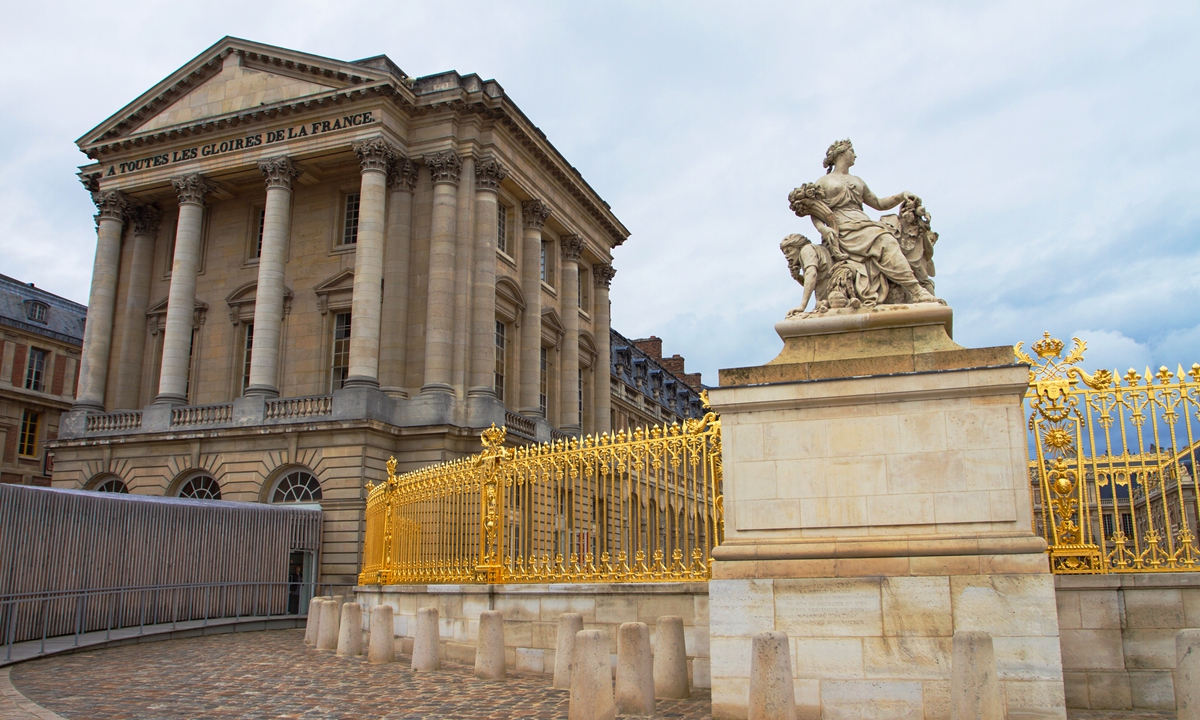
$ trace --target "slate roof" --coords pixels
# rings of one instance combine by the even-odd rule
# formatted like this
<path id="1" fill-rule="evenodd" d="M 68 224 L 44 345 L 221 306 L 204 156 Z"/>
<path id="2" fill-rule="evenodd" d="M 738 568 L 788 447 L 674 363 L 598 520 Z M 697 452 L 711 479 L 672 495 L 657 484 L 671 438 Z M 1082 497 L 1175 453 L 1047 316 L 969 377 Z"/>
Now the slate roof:
<path id="1" fill-rule="evenodd" d="M 29 283 L 24 283 L 0 273 L 0 324 L 12 327 L 78 346 L 82 346 L 87 307 L 36 287 Z M 30 302 L 39 302 L 48 306 L 45 323 L 29 319 L 28 307 Z"/>

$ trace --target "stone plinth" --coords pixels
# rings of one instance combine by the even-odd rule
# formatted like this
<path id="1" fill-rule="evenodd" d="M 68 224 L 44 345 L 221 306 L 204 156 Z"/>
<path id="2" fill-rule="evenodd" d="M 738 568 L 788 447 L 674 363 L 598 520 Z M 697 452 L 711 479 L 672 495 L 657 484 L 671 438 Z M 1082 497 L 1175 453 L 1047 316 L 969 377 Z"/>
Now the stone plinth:
<path id="1" fill-rule="evenodd" d="M 1043 540 L 1032 532 L 1022 400 L 1029 379 L 1026 366 L 1011 364 L 1011 352 L 1003 348 L 965 350 L 949 341 L 950 308 L 926 305 L 780 323 L 786 350 L 772 365 L 722 372 L 722 387 L 709 392 L 712 406 L 722 415 L 726 541 L 714 551 L 710 630 L 714 718 L 747 718 L 752 637 L 775 629 L 789 635 L 799 718 L 864 716 L 869 711 L 900 717 L 950 718 L 951 641 L 955 631 L 981 631 L 993 636 L 998 675 L 1009 718 L 1066 718 L 1054 591 Z"/>

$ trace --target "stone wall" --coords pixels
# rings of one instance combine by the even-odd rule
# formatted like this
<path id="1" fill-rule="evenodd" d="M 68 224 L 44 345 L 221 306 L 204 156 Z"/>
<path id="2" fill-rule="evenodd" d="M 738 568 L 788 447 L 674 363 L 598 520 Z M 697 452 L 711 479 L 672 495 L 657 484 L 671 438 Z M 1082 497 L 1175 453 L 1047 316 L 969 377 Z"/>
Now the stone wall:
<path id="1" fill-rule="evenodd" d="M 1175 633 L 1181 628 L 1200 628 L 1200 573 L 1137 574 L 1094 576 L 1059 576 L 1055 578 L 1063 669 L 1067 704 L 1073 708 L 1174 710 Z"/>
<path id="2" fill-rule="evenodd" d="M 558 620 L 563 612 L 581 613 L 585 629 L 605 630 L 609 640 L 612 660 L 615 665 L 617 629 L 621 623 L 638 621 L 650 624 L 653 647 L 653 626 L 659 616 L 677 615 L 683 618 L 689 675 L 693 687 L 709 687 L 709 611 L 707 583 L 666 583 L 592 584 L 570 584 L 444 585 L 362 586 L 355 590 L 363 609 L 364 630 L 369 630 L 370 608 L 387 603 L 394 607 L 394 635 L 402 639 L 404 651 L 410 652 L 418 607 L 437 607 L 443 657 L 469 663 L 474 661 L 480 613 L 486 610 L 503 611 L 507 667 L 514 671 L 553 674 Z"/>

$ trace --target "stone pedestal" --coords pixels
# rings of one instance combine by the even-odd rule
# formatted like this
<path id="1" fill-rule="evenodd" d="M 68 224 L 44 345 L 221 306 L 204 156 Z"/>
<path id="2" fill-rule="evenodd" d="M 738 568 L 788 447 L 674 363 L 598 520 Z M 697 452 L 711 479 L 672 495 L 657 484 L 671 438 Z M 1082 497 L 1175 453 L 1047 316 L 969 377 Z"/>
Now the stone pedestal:
<path id="1" fill-rule="evenodd" d="M 869 710 L 897 717 L 949 718 L 952 638 L 956 630 L 991 634 L 1007 717 L 1066 718 L 1053 581 L 1040 537 L 1033 535 L 1022 400 L 1028 381 L 1027 367 L 1013 364 L 1008 348 L 963 349 L 950 340 L 951 309 L 937 304 L 838 312 L 778 324 L 785 351 L 767 366 L 721 371 L 721 387 L 710 392 L 711 405 L 722 415 L 726 541 L 714 551 L 713 579 L 710 584 L 713 717 L 747 718 L 752 637 L 761 631 L 783 630 L 791 640 L 798 718 L 861 716 Z"/>

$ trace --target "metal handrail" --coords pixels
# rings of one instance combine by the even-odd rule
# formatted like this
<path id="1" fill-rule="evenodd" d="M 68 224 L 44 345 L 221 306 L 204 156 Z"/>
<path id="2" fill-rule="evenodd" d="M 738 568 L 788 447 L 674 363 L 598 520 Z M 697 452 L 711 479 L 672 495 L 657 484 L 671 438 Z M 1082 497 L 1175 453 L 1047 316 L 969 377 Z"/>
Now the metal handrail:
<path id="1" fill-rule="evenodd" d="M 47 640 L 73 635 L 72 647 L 78 647 L 81 635 L 104 630 L 107 642 L 114 630 L 138 627 L 138 635 L 144 635 L 147 627 L 170 625 L 174 631 L 180 622 L 200 621 L 205 628 L 209 620 L 248 617 L 267 619 L 305 617 L 309 600 L 322 592 L 354 587 L 350 584 L 279 582 L 221 582 L 212 583 L 173 584 L 44 591 L 0 595 L 0 629 L 5 661 L 11 661 L 14 644 L 39 640 L 38 656 L 44 654 Z M 197 607 L 199 591 L 204 597 Z M 54 632 L 59 628 L 70 630 L 62 633 Z"/>

